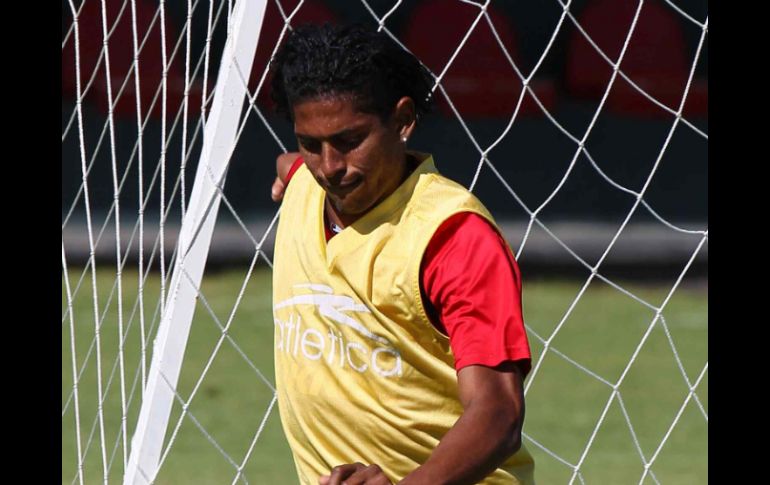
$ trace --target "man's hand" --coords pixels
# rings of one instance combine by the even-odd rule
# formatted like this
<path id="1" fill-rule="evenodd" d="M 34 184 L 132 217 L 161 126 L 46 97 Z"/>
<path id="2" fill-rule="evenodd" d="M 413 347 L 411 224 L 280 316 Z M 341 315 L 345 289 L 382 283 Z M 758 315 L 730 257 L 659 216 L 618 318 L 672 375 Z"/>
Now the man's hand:
<path id="1" fill-rule="evenodd" d="M 319 485 L 392 485 L 392 483 L 384 474 L 378 465 L 373 465 L 367 466 L 360 463 L 346 464 L 337 466 L 332 469 L 330 475 L 326 476 L 321 476 L 319 480 Z"/>
<path id="2" fill-rule="evenodd" d="M 285 182 L 288 174 L 294 162 L 300 155 L 298 152 L 288 152 L 278 156 L 276 160 L 276 170 L 277 176 L 272 186 L 271 193 L 271 197 L 274 202 L 279 202 L 283 197 L 286 185 Z"/>

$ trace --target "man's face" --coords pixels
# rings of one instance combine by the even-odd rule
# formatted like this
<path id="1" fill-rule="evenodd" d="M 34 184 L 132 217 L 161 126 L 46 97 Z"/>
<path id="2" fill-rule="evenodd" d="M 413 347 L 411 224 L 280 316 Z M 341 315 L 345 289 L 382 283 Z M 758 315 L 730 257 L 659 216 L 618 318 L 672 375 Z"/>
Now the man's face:
<path id="1" fill-rule="evenodd" d="M 396 189 L 402 180 L 405 169 L 405 149 L 395 117 L 385 123 L 376 115 L 357 111 L 353 100 L 345 97 L 331 97 L 306 100 L 293 106 L 295 132 L 301 154 L 307 167 L 324 190 L 340 216 L 361 216 Z"/>

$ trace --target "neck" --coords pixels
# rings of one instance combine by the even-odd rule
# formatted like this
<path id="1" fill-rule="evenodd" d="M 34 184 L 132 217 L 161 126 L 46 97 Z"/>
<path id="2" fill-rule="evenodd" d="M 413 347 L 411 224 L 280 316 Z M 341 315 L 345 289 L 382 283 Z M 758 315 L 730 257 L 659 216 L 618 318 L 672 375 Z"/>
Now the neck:
<path id="1" fill-rule="evenodd" d="M 363 215 L 351 215 L 341 214 L 334 205 L 330 202 L 328 196 L 325 200 L 325 213 L 327 225 L 332 223 L 342 228 L 353 223 Z"/>

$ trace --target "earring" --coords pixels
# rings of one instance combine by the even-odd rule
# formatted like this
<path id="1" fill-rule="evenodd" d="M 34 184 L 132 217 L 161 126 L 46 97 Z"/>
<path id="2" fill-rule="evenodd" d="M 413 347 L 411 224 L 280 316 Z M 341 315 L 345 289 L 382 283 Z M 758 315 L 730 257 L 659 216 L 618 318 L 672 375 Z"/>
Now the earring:
<path id="1" fill-rule="evenodd" d="M 405 136 L 404 135 L 401 139 L 402 143 L 406 143 L 407 141 L 407 137 Z"/>

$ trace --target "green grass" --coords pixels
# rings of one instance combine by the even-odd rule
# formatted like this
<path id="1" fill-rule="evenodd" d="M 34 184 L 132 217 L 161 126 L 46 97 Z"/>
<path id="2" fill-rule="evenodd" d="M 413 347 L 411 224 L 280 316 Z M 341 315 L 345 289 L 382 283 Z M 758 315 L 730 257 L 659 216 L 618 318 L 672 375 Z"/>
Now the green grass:
<path id="1" fill-rule="evenodd" d="M 529 379 L 524 433 L 573 466 L 581 461 L 581 474 L 587 484 L 638 483 L 644 469 L 617 396 L 621 397 L 639 445 L 647 460 L 659 451 L 651 469 L 660 483 L 707 483 L 707 423 L 694 399 L 690 399 L 662 447 L 657 450 L 688 395 L 688 389 L 660 320 L 649 330 L 657 312 L 603 283 L 593 281 L 550 341 L 550 350 Z M 225 338 L 188 410 L 213 439 L 238 465 L 244 459 L 272 399 L 272 392 L 229 340 Z M 245 275 L 244 269 L 206 276 L 201 289 L 211 314 L 200 301 L 197 307 L 179 385 L 179 394 L 187 400 L 222 334 L 213 317 L 226 326 Z M 249 282 L 227 333 L 271 383 L 273 378 L 271 282 L 269 270 L 257 270 Z M 207 484 L 231 483 L 237 472 L 189 417 L 184 418 L 156 484 L 194 483 Z M 671 297 L 661 313 L 686 374 L 693 385 L 707 360 L 707 291 L 681 288 Z M 81 441 L 84 448 L 97 415 L 96 349 L 86 356 L 94 337 L 94 308 L 91 281 L 88 273 L 73 302 L 77 367 L 86 366 L 78 387 Z M 525 282 L 524 309 L 535 366 L 544 351 L 542 340 L 551 338 L 583 285 L 579 282 Z M 268 418 L 243 471 L 250 484 L 296 483 L 293 464 L 275 408 Z M 105 387 L 117 358 L 118 325 L 116 296 L 114 269 L 97 268 L 98 312 L 105 317 L 100 329 L 102 382 Z M 124 354 L 127 394 L 130 390 L 141 361 L 139 311 L 130 319 L 136 300 L 137 274 L 128 272 L 123 275 L 123 324 L 129 325 Z M 114 447 L 121 427 L 121 383 L 117 370 L 103 402 L 107 462 L 117 448 L 109 474 L 109 483 L 120 483 L 123 469 L 123 446 Z M 77 470 L 74 400 L 70 402 L 62 419 L 62 484 L 73 483 Z M 525 438 L 525 443 L 536 460 L 536 476 L 539 484 L 568 483 L 573 470 Z M 102 450 L 98 423 L 84 461 L 84 484 L 102 481 Z M 62 406 L 72 393 L 72 366 L 69 316 L 62 325 Z M 145 288 L 144 309 L 146 330 L 156 323 L 158 276 L 152 274 Z M 671 284 L 659 287 L 630 285 L 624 287 L 654 307 L 661 307 Z M 140 398 L 138 389 L 128 407 L 127 428 L 130 437 L 138 415 Z M 708 413 L 708 373 L 695 389 L 702 405 Z M 612 385 L 606 384 L 564 360 L 570 358 Z M 70 284 L 74 286 L 83 269 L 70 269 Z M 171 430 L 179 418 L 181 406 L 174 404 Z M 592 434 L 609 402 L 603 421 L 588 448 Z M 66 308 L 66 294 L 63 280 L 61 301 Z M 634 364 L 625 370 L 635 352 Z M 615 397 L 611 386 L 619 383 Z"/>
<path id="2" fill-rule="evenodd" d="M 607 412 L 582 463 L 581 472 L 586 483 L 638 483 L 643 473 L 643 465 L 617 396 L 611 400 L 613 389 L 610 385 L 616 385 L 642 452 L 647 460 L 653 456 L 688 396 L 689 390 L 660 320 L 650 330 L 642 346 L 638 349 L 657 312 L 601 282 L 594 281 L 572 310 L 550 346 L 607 381 L 609 385 L 577 368 L 555 352 L 547 352 L 532 382 L 527 397 L 526 433 L 560 457 L 573 465 L 579 462 L 606 406 Z M 691 397 L 651 468 L 659 482 L 678 484 L 707 483 L 707 421 Z M 683 288 L 675 292 L 661 313 L 687 377 L 693 385 L 707 362 L 707 296 L 705 290 L 695 291 Z M 530 328 L 547 340 L 566 314 L 582 285 L 570 283 L 537 283 L 526 286 L 524 292 L 525 318 Z M 573 470 L 529 443 L 528 447 L 536 458 L 537 476 L 540 483 L 568 483 Z M 666 287 L 626 287 L 635 295 L 655 307 L 661 307 L 670 289 Z M 695 389 L 704 411 L 708 412 L 708 373 Z M 534 364 L 542 354 L 544 345 L 530 333 Z M 655 483 L 648 478 L 644 483 Z"/>

